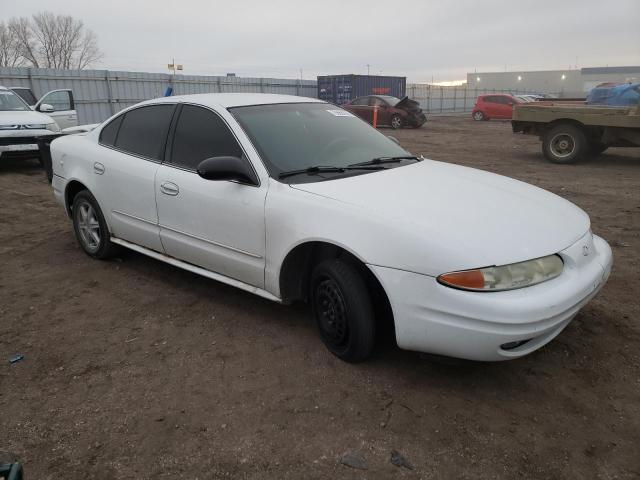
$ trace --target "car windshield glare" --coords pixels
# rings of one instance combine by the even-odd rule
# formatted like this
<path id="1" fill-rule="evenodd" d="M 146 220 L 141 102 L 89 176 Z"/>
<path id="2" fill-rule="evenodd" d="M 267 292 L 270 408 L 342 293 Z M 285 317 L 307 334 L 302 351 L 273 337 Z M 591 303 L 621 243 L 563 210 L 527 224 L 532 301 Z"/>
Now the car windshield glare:
<path id="1" fill-rule="evenodd" d="M 30 110 L 29 106 L 17 95 L 13 92 L 9 90 L 0 90 L 0 111 L 26 111 Z"/>
<path id="2" fill-rule="evenodd" d="M 231 112 L 251 139 L 266 164 L 271 176 L 275 178 L 282 172 L 305 169 L 319 165 L 337 167 L 344 167 L 375 158 L 405 156 L 410 154 L 393 141 L 350 113 L 333 105 L 322 103 L 290 103 L 231 108 Z M 299 181 L 314 181 L 308 178 Z M 367 173 L 363 170 L 358 173 Z"/>

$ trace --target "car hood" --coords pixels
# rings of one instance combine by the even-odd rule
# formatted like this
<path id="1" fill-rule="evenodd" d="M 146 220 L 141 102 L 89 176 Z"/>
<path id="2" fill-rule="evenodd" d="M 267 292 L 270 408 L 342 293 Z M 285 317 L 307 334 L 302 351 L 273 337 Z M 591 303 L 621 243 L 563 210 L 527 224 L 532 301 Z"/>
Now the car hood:
<path id="1" fill-rule="evenodd" d="M 370 242 L 383 241 L 393 242 L 387 248 L 395 246 L 419 245 L 436 250 L 413 265 L 413 260 L 406 260 L 403 265 L 388 265 L 429 274 L 444 273 L 428 270 L 428 263 L 453 269 L 462 269 L 513 263 L 557 253 L 576 242 L 588 231 L 590 224 L 587 214 L 575 205 L 554 194 L 528 184 L 506 177 L 474 169 L 436 161 L 426 160 L 418 163 L 372 173 L 328 181 L 291 185 L 297 189 L 325 197 L 351 206 L 359 211 L 356 215 L 376 224 L 378 230 L 367 233 Z M 440 254 L 456 258 L 449 264 L 436 258 Z M 405 237 L 413 237 L 412 243 L 405 241 Z"/>
<path id="2" fill-rule="evenodd" d="M 0 111 L 0 125 L 13 125 L 36 124 L 49 124 L 55 121 L 47 115 L 34 111 Z"/>

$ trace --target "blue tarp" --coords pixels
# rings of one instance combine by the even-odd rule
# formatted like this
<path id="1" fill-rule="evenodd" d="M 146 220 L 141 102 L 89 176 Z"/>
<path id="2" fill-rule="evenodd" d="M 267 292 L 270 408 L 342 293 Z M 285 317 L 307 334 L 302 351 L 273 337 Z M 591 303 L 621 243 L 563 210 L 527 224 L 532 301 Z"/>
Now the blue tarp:
<path id="1" fill-rule="evenodd" d="M 610 86 L 597 87 L 591 90 L 586 100 L 587 104 L 595 104 L 615 106 L 629 106 L 638 105 L 640 102 L 640 83 L 633 83 L 631 84 L 625 84 Z"/>

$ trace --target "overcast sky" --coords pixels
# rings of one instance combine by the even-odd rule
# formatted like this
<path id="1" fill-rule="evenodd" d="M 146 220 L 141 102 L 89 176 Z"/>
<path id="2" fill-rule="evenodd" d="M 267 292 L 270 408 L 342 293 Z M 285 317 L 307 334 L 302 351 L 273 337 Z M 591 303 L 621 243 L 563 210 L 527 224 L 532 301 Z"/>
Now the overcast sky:
<path id="1" fill-rule="evenodd" d="M 222 74 L 233 72 L 243 76 L 292 77 L 315 78 L 317 74 L 366 73 L 368 63 L 372 74 L 402 75 L 413 81 L 440 81 L 464 79 L 467 72 L 484 71 L 559 69 L 591 66 L 640 65 L 640 0 L 547 0 L 527 1 L 460 0 L 452 1 L 411 0 L 396 1 L 362 0 L 183 0 L 171 2 L 156 0 L 112 0 L 102 1 L 78 0 L 2 0 L 2 20 L 46 10 L 76 16 L 97 33 L 104 58 L 95 68 L 164 72 L 172 57 L 185 66 L 184 74 Z"/>

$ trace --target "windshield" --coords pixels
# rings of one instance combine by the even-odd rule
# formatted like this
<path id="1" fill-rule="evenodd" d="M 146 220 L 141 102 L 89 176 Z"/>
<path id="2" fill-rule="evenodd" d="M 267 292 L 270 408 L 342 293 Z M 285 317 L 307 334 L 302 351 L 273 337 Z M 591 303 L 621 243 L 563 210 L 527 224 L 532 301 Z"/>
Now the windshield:
<path id="1" fill-rule="evenodd" d="M 17 95 L 13 92 L 9 90 L 0 90 L 0 111 L 27 111 L 31 110 L 27 104 Z"/>
<path id="2" fill-rule="evenodd" d="M 294 104 L 276 104 L 231 108 L 231 112 L 249 136 L 265 162 L 271 176 L 277 178 L 280 173 L 293 170 L 305 169 L 316 166 L 346 167 L 353 164 L 371 160 L 378 157 L 405 156 L 409 153 L 387 137 L 347 111 L 326 103 L 296 103 Z M 296 177 L 286 181 L 306 182 L 324 179 L 306 174 L 305 178 Z M 346 175 L 354 175 L 356 171 L 349 171 Z M 360 174 L 369 172 L 360 169 Z M 334 177 L 342 175 L 338 172 Z"/>

